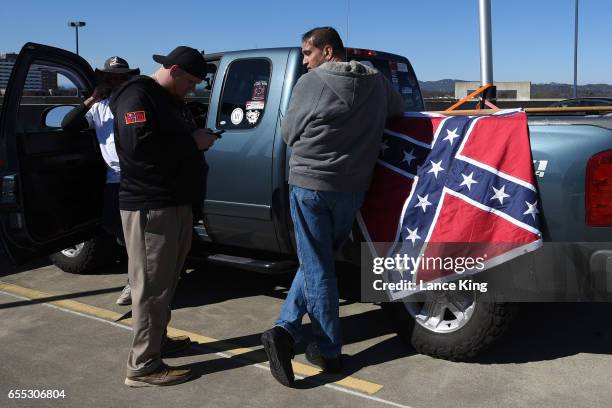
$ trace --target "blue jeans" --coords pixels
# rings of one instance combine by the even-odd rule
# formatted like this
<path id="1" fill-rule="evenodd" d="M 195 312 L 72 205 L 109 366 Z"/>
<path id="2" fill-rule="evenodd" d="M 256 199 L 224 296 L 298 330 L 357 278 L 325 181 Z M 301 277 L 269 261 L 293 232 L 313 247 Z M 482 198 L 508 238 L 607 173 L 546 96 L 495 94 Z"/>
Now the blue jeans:
<path id="1" fill-rule="evenodd" d="M 303 316 L 308 313 L 313 326 L 313 332 L 323 357 L 332 358 L 340 355 L 342 344 L 339 314 L 339 300 L 335 269 L 335 253 L 350 233 L 356 214 L 362 204 L 365 193 L 317 191 L 291 186 L 290 199 L 291 215 L 294 223 L 297 248 L 300 265 L 275 325 L 283 328 L 289 332 L 297 344 L 302 336 L 301 324 Z"/>

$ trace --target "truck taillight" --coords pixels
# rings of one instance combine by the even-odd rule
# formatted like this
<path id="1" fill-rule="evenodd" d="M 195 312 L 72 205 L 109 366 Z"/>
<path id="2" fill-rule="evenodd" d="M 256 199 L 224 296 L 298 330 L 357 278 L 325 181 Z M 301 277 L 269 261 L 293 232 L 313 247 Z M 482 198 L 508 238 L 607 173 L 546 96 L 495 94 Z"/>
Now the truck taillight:
<path id="1" fill-rule="evenodd" d="M 585 190 L 586 220 L 588 225 L 602 227 L 612 227 L 612 150 L 607 150 L 592 156 L 587 165 Z"/>

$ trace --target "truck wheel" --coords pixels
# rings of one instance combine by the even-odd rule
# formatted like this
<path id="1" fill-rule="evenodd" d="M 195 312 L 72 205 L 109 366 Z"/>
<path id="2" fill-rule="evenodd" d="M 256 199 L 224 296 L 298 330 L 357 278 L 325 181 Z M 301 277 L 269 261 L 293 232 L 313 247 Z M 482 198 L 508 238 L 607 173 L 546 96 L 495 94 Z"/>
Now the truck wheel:
<path id="1" fill-rule="evenodd" d="M 100 234 L 100 235 L 49 256 L 54 265 L 66 272 L 77 274 L 91 274 L 103 267 L 110 265 L 119 260 L 121 252 L 120 246 L 115 243 L 112 237 L 106 234 Z"/>
<path id="2" fill-rule="evenodd" d="M 469 292 L 445 291 L 430 294 L 425 302 L 403 302 L 383 303 L 383 308 L 389 312 L 397 327 L 399 335 L 411 344 L 417 352 L 439 358 L 454 361 L 465 361 L 473 359 L 482 351 L 491 345 L 506 332 L 516 314 L 517 305 L 510 303 L 489 302 L 481 292 Z"/>

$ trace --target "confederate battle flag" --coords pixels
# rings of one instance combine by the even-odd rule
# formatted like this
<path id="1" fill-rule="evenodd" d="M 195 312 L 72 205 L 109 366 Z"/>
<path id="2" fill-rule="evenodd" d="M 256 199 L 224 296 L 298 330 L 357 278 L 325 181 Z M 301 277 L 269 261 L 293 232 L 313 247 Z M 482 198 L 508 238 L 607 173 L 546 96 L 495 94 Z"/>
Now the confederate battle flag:
<path id="1" fill-rule="evenodd" d="M 437 282 L 451 280 L 487 269 L 537 248 L 542 244 L 539 222 L 538 198 L 534 177 L 526 114 L 521 111 L 511 110 L 485 116 L 448 116 L 420 113 L 406 113 L 404 117 L 387 122 L 371 188 L 358 217 L 359 224 L 366 239 L 375 257 L 394 257 L 399 254 L 421 259 L 482 256 L 482 268 L 462 268 L 461 273 L 434 263 L 421 262 L 408 273 L 400 269 L 386 271 L 386 280 L 394 282 L 407 279 L 413 282 Z M 416 292 L 403 292 L 389 293 L 394 300 Z"/>

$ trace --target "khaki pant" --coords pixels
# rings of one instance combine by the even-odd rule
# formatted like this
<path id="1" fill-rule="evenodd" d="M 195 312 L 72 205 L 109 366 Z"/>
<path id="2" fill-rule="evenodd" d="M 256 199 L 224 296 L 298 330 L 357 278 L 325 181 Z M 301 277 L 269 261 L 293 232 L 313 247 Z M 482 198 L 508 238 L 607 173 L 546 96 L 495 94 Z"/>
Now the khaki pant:
<path id="1" fill-rule="evenodd" d="M 191 246 L 193 217 L 192 219 L 192 206 L 180 206 L 152 210 L 120 211 L 128 255 L 128 273 L 132 299 L 133 341 L 127 364 L 127 376 L 146 375 L 156 370 L 161 363 L 160 351 L 170 317 L 169 309 L 183 264 Z"/>

